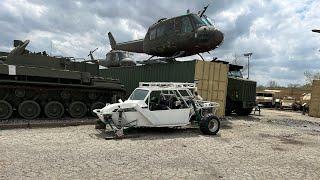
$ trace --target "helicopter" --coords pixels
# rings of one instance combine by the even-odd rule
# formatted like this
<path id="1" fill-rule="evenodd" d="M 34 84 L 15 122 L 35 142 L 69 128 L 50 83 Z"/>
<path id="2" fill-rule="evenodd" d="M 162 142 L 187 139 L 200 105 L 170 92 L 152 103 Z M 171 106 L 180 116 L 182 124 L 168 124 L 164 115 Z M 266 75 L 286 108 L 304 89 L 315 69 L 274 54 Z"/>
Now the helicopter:
<path id="1" fill-rule="evenodd" d="M 204 9 L 197 14 L 191 13 L 167 19 L 168 18 L 162 18 L 149 27 L 144 39 L 140 39 L 132 41 L 117 43 L 111 32 L 108 33 L 110 43 L 112 50 L 120 50 L 138 53 L 145 53 L 152 56 L 148 59 L 150 59 L 156 56 L 170 58 L 184 57 L 198 54 L 203 59 L 200 53 L 208 52 L 218 47 L 223 42 L 224 36 L 222 32 L 215 28 L 208 17 L 204 14 L 209 5 L 206 5 Z"/>
<path id="2" fill-rule="evenodd" d="M 93 53 L 99 48 L 97 48 L 89 52 L 88 56 L 91 59 L 83 62 L 90 62 L 98 64 L 101 66 L 107 67 L 111 67 L 128 66 L 134 66 L 136 65 L 135 61 L 131 58 L 129 52 L 118 50 L 112 50 L 107 53 L 105 59 L 96 59 L 93 57 Z"/>

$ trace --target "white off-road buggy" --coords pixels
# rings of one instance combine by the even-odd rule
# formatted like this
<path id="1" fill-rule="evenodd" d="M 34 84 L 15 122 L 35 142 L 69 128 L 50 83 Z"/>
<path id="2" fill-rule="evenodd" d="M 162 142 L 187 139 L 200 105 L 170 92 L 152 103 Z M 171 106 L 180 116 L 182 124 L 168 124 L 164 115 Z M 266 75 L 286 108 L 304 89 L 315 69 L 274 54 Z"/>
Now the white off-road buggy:
<path id="1" fill-rule="evenodd" d="M 123 129 L 131 127 L 179 127 L 188 125 L 199 126 L 200 130 L 203 134 L 214 135 L 219 131 L 220 125 L 220 120 L 215 114 L 219 105 L 218 103 L 199 100 L 197 100 L 197 96 L 195 95 L 196 87 L 194 83 L 158 83 L 154 82 L 150 83 L 145 82 L 141 82 L 126 101 L 119 100 L 119 103 L 111 104 L 107 104 L 104 108 L 92 110 L 99 118 L 96 125 L 96 129 L 105 129 L 108 124 L 113 131 L 115 137 L 123 137 Z"/>

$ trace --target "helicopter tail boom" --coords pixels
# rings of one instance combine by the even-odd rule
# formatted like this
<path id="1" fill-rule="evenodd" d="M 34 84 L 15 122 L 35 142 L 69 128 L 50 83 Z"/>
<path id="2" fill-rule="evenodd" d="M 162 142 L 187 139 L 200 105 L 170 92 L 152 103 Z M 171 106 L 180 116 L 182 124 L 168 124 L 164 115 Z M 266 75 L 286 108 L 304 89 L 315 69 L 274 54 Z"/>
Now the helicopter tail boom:
<path id="1" fill-rule="evenodd" d="M 130 52 L 143 53 L 144 53 L 143 48 L 143 42 L 144 40 L 142 39 L 131 41 L 119 43 L 116 43 L 116 42 L 111 32 L 109 32 L 108 35 L 110 43 L 112 50 L 121 50 Z"/>

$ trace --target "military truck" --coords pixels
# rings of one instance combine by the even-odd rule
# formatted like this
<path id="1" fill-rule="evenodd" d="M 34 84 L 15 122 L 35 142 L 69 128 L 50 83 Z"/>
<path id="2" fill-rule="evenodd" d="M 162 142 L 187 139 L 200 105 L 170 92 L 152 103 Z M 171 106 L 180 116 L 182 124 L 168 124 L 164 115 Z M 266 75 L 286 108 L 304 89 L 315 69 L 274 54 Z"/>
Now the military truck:
<path id="1" fill-rule="evenodd" d="M 122 98 L 125 94 L 124 88 L 118 80 L 99 77 L 99 65 L 80 62 L 73 58 L 67 57 L 57 57 L 49 56 L 45 51 L 38 53 L 32 53 L 25 48 L 29 44 L 28 40 L 23 42 L 19 40 L 14 40 L 14 49 L 8 53 L 1 53 L 0 76 L 0 120 L 6 120 L 15 117 L 20 117 L 31 120 L 40 116 L 53 119 L 58 119 L 67 116 L 74 118 L 80 118 L 92 115 L 92 110 L 103 107 L 117 97 Z"/>
<path id="2" fill-rule="evenodd" d="M 250 114 L 253 108 L 256 104 L 255 102 L 256 94 L 256 82 L 254 81 L 243 78 L 241 71 L 243 68 L 243 66 L 229 64 L 228 83 L 227 93 L 226 106 L 226 115 L 230 115 L 233 111 L 234 112 L 238 115 L 242 116 L 246 116 Z"/>

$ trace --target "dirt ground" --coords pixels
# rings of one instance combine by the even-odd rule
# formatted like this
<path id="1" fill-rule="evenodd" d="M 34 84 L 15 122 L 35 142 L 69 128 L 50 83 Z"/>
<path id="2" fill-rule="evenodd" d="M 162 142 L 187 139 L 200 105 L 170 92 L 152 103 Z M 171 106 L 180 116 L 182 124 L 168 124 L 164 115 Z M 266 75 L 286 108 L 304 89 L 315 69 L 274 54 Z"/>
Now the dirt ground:
<path id="1" fill-rule="evenodd" d="M 238 117 L 229 117 L 223 122 L 223 126 L 217 136 L 203 136 L 197 129 L 159 130 L 139 130 L 135 137 L 121 140 L 105 140 L 102 133 L 95 130 L 93 125 L 56 128 L 26 129 L 0 130 L 0 179 L 320 179 L 320 119 L 304 116 L 297 113 L 271 110 L 262 110 L 261 116 Z"/>

